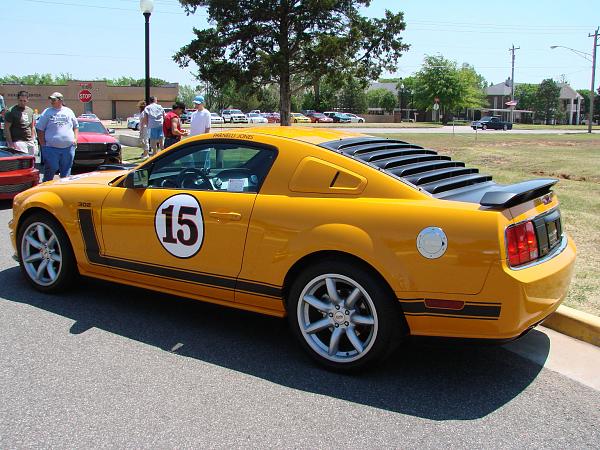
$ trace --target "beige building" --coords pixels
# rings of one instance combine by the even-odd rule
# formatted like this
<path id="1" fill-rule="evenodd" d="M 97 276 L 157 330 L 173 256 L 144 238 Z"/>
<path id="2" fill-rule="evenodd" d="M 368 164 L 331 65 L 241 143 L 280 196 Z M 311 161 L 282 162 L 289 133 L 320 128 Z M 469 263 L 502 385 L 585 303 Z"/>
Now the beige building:
<path id="1" fill-rule="evenodd" d="M 38 85 L 0 84 L 0 94 L 4 96 L 7 108 L 17 103 L 17 95 L 19 91 L 24 90 L 29 92 L 29 106 L 40 113 L 49 106 L 48 96 L 52 93 L 58 91 L 64 95 L 66 105 L 74 111 L 77 116 L 83 113 L 94 113 L 101 119 L 116 119 L 120 118 L 124 120 L 138 111 L 137 102 L 144 99 L 145 93 L 144 87 L 124 86 L 108 86 L 105 81 L 83 81 L 71 80 L 65 85 Z M 179 83 L 174 83 L 158 87 L 151 87 L 151 95 L 156 96 L 161 104 L 165 107 L 171 107 L 178 94 Z M 90 98 L 85 91 L 89 91 L 92 99 L 88 102 L 82 102 L 79 97 Z"/>

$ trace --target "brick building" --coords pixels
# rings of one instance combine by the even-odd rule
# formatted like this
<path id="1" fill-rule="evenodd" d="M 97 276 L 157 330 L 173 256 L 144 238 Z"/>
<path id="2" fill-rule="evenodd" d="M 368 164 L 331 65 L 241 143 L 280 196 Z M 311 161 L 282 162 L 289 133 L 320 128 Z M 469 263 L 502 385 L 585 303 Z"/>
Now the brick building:
<path id="1" fill-rule="evenodd" d="M 138 112 L 137 102 L 144 99 L 145 93 L 144 87 L 128 86 L 110 86 L 104 81 L 87 81 L 69 80 L 66 85 L 38 85 L 0 84 L 0 94 L 4 96 L 7 106 L 11 106 L 17 103 L 17 93 L 22 90 L 28 91 L 30 97 L 29 106 L 40 113 L 49 106 L 48 96 L 55 91 L 61 92 L 65 97 L 65 104 L 74 111 L 76 115 L 84 113 L 94 113 L 101 119 L 115 119 L 120 118 L 124 119 Z M 178 82 L 158 87 L 151 87 L 151 95 L 156 96 L 164 107 L 170 107 L 178 95 Z M 91 101 L 84 103 L 79 98 L 79 93 L 83 90 L 89 90 L 92 95 Z"/>

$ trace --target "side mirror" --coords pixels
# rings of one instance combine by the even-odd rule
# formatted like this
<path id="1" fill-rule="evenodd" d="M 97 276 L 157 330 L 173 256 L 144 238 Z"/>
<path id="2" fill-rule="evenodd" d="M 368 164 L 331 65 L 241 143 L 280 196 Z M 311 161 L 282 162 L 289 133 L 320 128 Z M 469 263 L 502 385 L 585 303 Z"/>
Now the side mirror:
<path id="1" fill-rule="evenodd" d="M 115 134 L 115 129 L 109 128 L 108 130 L 109 134 Z"/>
<path id="2" fill-rule="evenodd" d="M 148 187 L 149 183 L 149 174 L 147 169 L 141 168 L 143 169 L 137 169 L 129 173 L 124 181 L 123 186 L 127 188 L 144 189 Z"/>

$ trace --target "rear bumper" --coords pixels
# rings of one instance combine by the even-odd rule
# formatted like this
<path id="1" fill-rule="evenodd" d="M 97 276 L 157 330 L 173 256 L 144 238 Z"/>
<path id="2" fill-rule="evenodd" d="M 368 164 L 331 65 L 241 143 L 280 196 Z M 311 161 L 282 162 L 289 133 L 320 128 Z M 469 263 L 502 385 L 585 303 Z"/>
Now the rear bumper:
<path id="1" fill-rule="evenodd" d="M 510 340 L 518 337 L 553 313 L 565 298 L 573 274 L 576 255 L 576 249 L 572 239 L 564 235 L 565 244 L 563 250 L 544 262 L 519 270 L 510 269 L 503 260 L 492 265 L 481 293 L 471 296 L 448 294 L 431 294 L 430 298 L 450 300 L 465 301 L 465 306 L 462 311 L 453 311 L 426 308 L 417 315 L 411 314 L 410 309 L 415 309 L 415 300 L 400 300 L 412 335 L 503 340 Z"/>

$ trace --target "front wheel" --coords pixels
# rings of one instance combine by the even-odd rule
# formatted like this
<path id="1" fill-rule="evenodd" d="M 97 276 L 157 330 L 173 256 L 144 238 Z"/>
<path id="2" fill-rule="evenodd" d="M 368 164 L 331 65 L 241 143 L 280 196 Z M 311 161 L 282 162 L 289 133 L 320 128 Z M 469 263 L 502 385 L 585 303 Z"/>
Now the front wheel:
<path id="1" fill-rule="evenodd" d="M 310 356 L 329 369 L 348 372 L 363 368 L 370 364 L 375 364 L 384 358 L 395 346 L 404 330 L 399 308 L 394 304 L 395 299 L 389 290 L 373 274 L 359 266 L 345 261 L 327 260 L 306 269 L 294 282 L 288 300 L 288 319 L 295 335 Z"/>
<path id="2" fill-rule="evenodd" d="M 30 284 L 39 291 L 49 293 L 55 293 L 64 291 L 72 284 L 77 274 L 76 263 L 70 242 L 62 226 L 50 215 L 37 213 L 27 218 L 19 228 L 17 239 L 20 265 L 23 274 Z"/>

